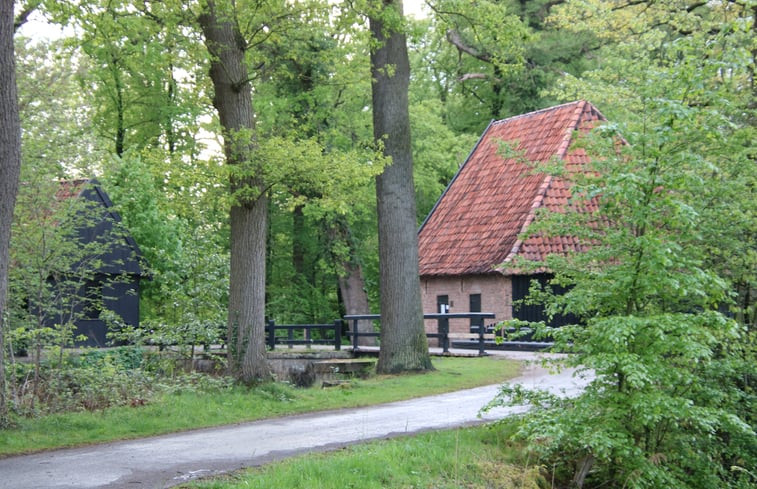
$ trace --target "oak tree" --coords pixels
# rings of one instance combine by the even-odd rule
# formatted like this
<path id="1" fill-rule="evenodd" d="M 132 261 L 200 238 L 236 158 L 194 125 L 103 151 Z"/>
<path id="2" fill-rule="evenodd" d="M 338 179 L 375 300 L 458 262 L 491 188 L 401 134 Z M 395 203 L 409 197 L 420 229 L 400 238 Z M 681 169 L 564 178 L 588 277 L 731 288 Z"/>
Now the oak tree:
<path id="1" fill-rule="evenodd" d="M 370 29 L 376 45 L 371 51 L 373 127 L 375 142 L 392 161 L 376 179 L 379 246 L 381 325 L 381 349 L 377 366 L 378 372 L 391 373 L 412 370 L 427 370 L 432 368 L 424 328 L 418 262 L 418 244 L 416 230 L 416 208 L 413 181 L 413 164 L 408 106 L 408 93 L 410 70 L 403 20 L 403 8 L 401 0 L 382 1 L 380 7 L 370 15 Z"/>

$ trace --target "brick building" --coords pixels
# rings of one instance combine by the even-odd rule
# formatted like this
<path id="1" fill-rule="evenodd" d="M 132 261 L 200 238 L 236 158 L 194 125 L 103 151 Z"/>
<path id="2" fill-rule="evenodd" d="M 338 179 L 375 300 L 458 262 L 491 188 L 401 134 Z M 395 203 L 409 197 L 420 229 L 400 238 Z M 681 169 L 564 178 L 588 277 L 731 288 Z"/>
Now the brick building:
<path id="1" fill-rule="evenodd" d="M 548 254 L 576 251 L 579 243 L 571 237 L 549 238 L 533 237 L 523 240 L 521 235 L 533 221 L 539 208 L 558 209 L 567 205 L 570 194 L 566 181 L 541 173 L 534 173 L 532 166 L 558 158 L 566 162 L 569 171 L 580 171 L 589 158 L 582 148 L 570 148 L 578 134 L 584 133 L 606 118 L 588 101 L 578 101 L 490 123 L 474 148 L 430 213 L 419 230 L 420 271 L 424 313 L 439 312 L 441 308 L 448 308 L 448 312 L 494 312 L 498 321 L 514 318 L 538 320 L 543 318 L 540 306 L 513 306 L 513 302 L 526 296 L 531 279 L 548 280 L 549 274 L 525 275 L 507 266 L 517 257 L 540 261 Z M 450 332 L 468 333 L 471 321 L 452 319 L 450 323 Z M 435 320 L 427 323 L 428 331 L 436 330 Z M 516 153 L 503 151 L 503 143 L 507 143 Z"/>

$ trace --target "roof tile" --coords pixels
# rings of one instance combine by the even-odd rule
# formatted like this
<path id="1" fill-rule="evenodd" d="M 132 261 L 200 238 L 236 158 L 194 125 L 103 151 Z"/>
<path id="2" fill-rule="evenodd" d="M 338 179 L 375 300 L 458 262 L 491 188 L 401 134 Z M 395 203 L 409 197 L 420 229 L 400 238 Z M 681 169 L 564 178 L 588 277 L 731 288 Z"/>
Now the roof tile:
<path id="1" fill-rule="evenodd" d="M 491 123 L 422 226 L 419 233 L 420 272 L 422 276 L 441 276 L 495 273 L 495 267 L 519 255 L 531 260 L 540 260 L 548 254 L 576 250 L 578 241 L 570 237 L 558 238 L 531 237 L 523 241 L 518 238 L 533 220 L 537 209 L 541 207 L 558 210 L 567 205 L 570 194 L 567 184 L 558 178 L 534 172 L 526 159 L 532 163 L 544 163 L 555 157 L 564 159 L 572 169 L 578 170 L 588 159 L 582 148 L 567 152 L 576 130 L 586 130 L 598 121 L 605 120 L 599 111 L 587 101 L 578 101 Z M 501 149 L 505 142 L 513 145 L 520 156 L 505 158 Z"/>

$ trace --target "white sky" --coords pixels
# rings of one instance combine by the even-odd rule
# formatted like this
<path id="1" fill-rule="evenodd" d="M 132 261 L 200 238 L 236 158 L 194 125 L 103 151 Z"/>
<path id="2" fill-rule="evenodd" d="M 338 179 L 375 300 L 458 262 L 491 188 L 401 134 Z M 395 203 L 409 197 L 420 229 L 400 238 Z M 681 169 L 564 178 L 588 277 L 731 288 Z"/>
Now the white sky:
<path id="1" fill-rule="evenodd" d="M 39 12 L 33 12 L 29 19 L 19 30 L 19 34 L 25 37 L 32 39 L 47 40 L 58 39 L 66 36 L 66 29 L 53 25 L 47 23 Z M 403 3 L 405 15 L 414 17 L 418 19 L 425 18 L 429 15 L 425 0 L 404 0 Z"/>
<path id="2" fill-rule="evenodd" d="M 34 11 L 30 16 L 26 23 L 23 24 L 19 29 L 17 33 L 26 38 L 43 41 L 49 41 L 64 37 L 64 29 L 56 25 L 47 23 L 46 21 L 38 11 Z"/>
<path id="3" fill-rule="evenodd" d="M 428 8 L 425 4 L 424 0 L 404 0 L 404 11 L 405 15 L 414 17 L 418 19 L 428 17 Z"/>

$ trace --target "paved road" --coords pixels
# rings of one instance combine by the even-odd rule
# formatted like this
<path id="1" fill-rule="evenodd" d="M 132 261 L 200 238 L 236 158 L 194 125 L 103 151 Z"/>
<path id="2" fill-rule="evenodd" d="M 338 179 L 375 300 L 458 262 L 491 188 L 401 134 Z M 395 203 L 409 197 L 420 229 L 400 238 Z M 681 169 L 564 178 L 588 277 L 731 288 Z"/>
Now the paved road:
<path id="1" fill-rule="evenodd" d="M 373 439 L 474 424 L 500 418 L 519 410 L 519 408 L 501 408 L 478 417 L 478 410 L 495 396 L 498 386 L 492 385 L 468 390 L 365 408 L 349 409 L 301 415 L 130 441 L 40 453 L 35 455 L 13 457 L 0 460 L 0 489 L 109 488 L 166 488 L 191 479 L 258 465 L 315 450 L 327 450 Z M 585 383 L 568 372 L 552 375 L 535 365 L 527 367 L 521 376 L 511 381 L 525 386 L 546 388 L 556 392 L 564 389 L 568 395 L 577 393 Z"/>

